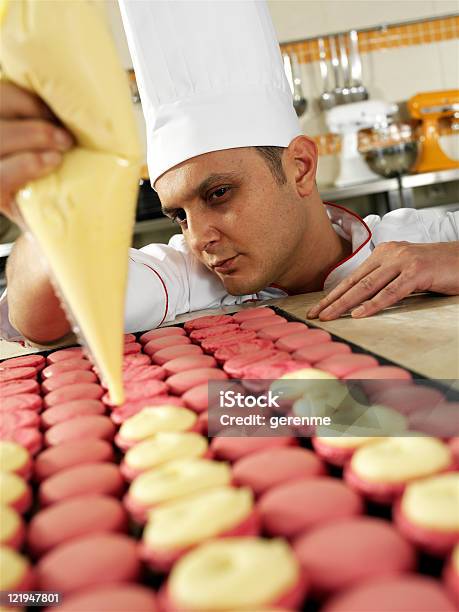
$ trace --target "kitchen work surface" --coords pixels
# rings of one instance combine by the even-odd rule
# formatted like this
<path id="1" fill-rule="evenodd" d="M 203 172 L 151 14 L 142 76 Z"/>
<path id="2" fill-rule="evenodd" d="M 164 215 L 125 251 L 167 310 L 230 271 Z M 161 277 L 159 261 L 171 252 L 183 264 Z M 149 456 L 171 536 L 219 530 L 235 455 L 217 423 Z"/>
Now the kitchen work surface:
<path id="1" fill-rule="evenodd" d="M 428 295 L 411 296 L 395 308 L 391 308 L 369 318 L 355 320 L 347 316 L 334 321 L 322 322 L 316 319 L 307 322 L 375 354 L 428 378 L 445 379 L 459 378 L 459 297 Z M 324 293 L 311 293 L 271 301 L 272 304 L 278 306 L 298 318 L 305 319 L 309 308 L 323 297 Z"/>

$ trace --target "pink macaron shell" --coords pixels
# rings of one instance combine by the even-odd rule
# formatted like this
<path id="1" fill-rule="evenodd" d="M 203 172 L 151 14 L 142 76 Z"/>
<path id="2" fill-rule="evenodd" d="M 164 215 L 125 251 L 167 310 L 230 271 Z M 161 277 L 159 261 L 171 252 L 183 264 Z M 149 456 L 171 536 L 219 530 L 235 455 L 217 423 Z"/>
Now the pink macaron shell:
<path id="1" fill-rule="evenodd" d="M 430 529 L 415 524 L 403 514 L 400 499 L 395 502 L 393 509 L 393 519 L 397 527 L 402 535 L 420 549 L 429 554 L 435 556 L 444 557 L 448 555 L 459 542 L 459 530 L 451 531 L 446 531 Z"/>
<path id="2" fill-rule="evenodd" d="M 263 527 L 266 532 L 273 536 L 292 538 L 312 530 L 323 524 L 358 515 L 363 512 L 363 505 L 361 497 L 339 480 L 325 476 L 299 479 L 276 486 L 265 493 L 258 502 L 258 508 L 262 518 Z"/>
<path id="3" fill-rule="evenodd" d="M 85 358 L 85 353 L 83 347 L 71 347 L 62 349 L 55 351 L 51 353 L 47 356 L 47 363 L 51 364 L 71 359 L 81 358 Z"/>
<path id="4" fill-rule="evenodd" d="M 336 595 L 326 603 L 323 612 L 367 612 L 375 610 L 382 612 L 457 612 L 457 609 L 437 580 L 417 574 L 405 574 L 400 576 L 389 576 L 372 579 Z"/>
<path id="5" fill-rule="evenodd" d="M 279 351 L 273 348 L 261 350 L 256 353 L 250 353 L 237 356 L 228 360 L 223 367 L 224 371 L 232 378 L 243 378 L 248 367 L 262 363 L 274 363 L 284 361 L 289 359 L 289 354 L 285 352 Z"/>
<path id="6" fill-rule="evenodd" d="M 143 365 L 148 365 L 152 362 L 150 356 L 142 353 L 136 353 L 132 354 L 123 356 L 123 372 L 136 367 Z"/>
<path id="7" fill-rule="evenodd" d="M 45 380 L 42 384 L 42 390 L 47 393 L 67 385 L 78 383 L 96 383 L 98 380 L 94 372 L 83 370 L 74 370 L 53 376 Z"/>
<path id="8" fill-rule="evenodd" d="M 174 335 L 170 336 L 166 336 L 151 340 L 143 346 L 143 352 L 150 356 L 159 351 L 165 348 L 176 346 L 191 344 L 191 340 L 187 336 L 179 335 Z"/>
<path id="9" fill-rule="evenodd" d="M 63 602 L 59 604 L 59 612 L 159 612 L 156 595 L 155 591 L 151 588 L 137 584 L 125 582 L 111 582 L 111 583 L 76 591 L 76 592 L 66 596 Z M 53 607 L 46 608 L 45 612 L 55 612 Z"/>
<path id="10" fill-rule="evenodd" d="M 286 374 L 311 367 L 311 364 L 307 362 L 302 362 L 291 359 L 280 359 L 276 361 L 265 360 L 259 363 L 248 366 L 244 369 L 242 377 L 245 379 L 258 379 L 275 380 L 285 375 Z"/>
<path id="11" fill-rule="evenodd" d="M 211 355 L 192 355 L 177 358 L 167 362 L 162 366 L 168 376 L 193 369 L 211 367 L 216 366 L 216 361 Z"/>
<path id="12" fill-rule="evenodd" d="M 223 364 L 230 359 L 234 357 L 252 353 L 255 353 L 275 347 L 272 341 L 257 338 L 257 339 L 242 343 L 235 343 L 224 346 L 217 350 L 213 355 L 219 364 Z"/>
<path id="13" fill-rule="evenodd" d="M 214 458 L 227 461 L 234 462 L 248 455 L 265 450 L 295 445 L 299 444 L 296 439 L 292 437 L 236 437 L 218 436 L 213 438 L 210 445 L 210 449 Z"/>
<path id="14" fill-rule="evenodd" d="M 257 332 L 257 336 L 262 339 L 267 339 L 272 341 L 276 341 L 282 338 L 295 334 L 302 333 L 308 330 L 307 325 L 299 322 L 286 322 L 284 323 L 277 323 L 264 327 Z"/>
<path id="15" fill-rule="evenodd" d="M 76 417 L 90 415 L 103 415 L 105 412 L 105 406 L 100 400 L 75 400 L 64 404 L 60 404 L 44 411 L 41 415 L 42 424 L 45 429 Z"/>
<path id="16" fill-rule="evenodd" d="M 459 436 L 454 436 L 449 440 L 448 444 L 451 450 L 453 458 L 454 464 L 454 469 L 459 470 Z"/>
<path id="17" fill-rule="evenodd" d="M 44 399 L 44 407 L 49 408 L 64 403 L 80 399 L 101 399 L 104 393 L 103 389 L 100 385 L 93 383 L 76 383 L 62 387 L 61 387 L 47 394 Z"/>
<path id="18" fill-rule="evenodd" d="M 377 366 L 368 368 L 365 365 L 364 368 L 352 371 L 341 377 L 345 380 L 354 380 L 361 381 L 360 385 L 368 396 L 389 388 L 397 387 L 412 384 L 412 375 L 405 369 L 395 366 Z"/>
<path id="19" fill-rule="evenodd" d="M 82 495 L 95 494 L 109 495 L 119 497 L 122 493 L 124 489 L 124 481 L 118 467 L 112 463 L 96 462 L 74 466 L 64 469 L 51 476 L 42 482 L 39 488 L 39 499 L 42 506 L 48 506 L 64 500 L 77 497 Z"/>
<path id="20" fill-rule="evenodd" d="M 32 410 L 39 412 L 42 406 L 42 400 L 40 396 L 32 393 L 24 393 L 16 395 L 1 398 L 0 407 L 0 413 L 7 412 L 12 412 L 24 410 Z"/>
<path id="21" fill-rule="evenodd" d="M 216 368 L 210 368 L 206 367 L 189 370 L 171 376 L 165 381 L 171 393 L 178 395 L 181 395 L 192 388 L 206 383 L 211 380 L 224 380 L 228 378 L 226 373 Z"/>
<path id="22" fill-rule="evenodd" d="M 149 399 L 161 395 L 167 394 L 168 388 L 165 382 L 158 380 L 151 380 L 147 381 L 138 381 L 140 382 L 131 381 L 124 386 L 125 394 L 125 403 L 135 403 Z M 110 407 L 115 407 L 116 405 L 111 399 L 110 394 L 107 392 L 102 398 L 103 403 Z"/>
<path id="23" fill-rule="evenodd" d="M 458 568 L 455 567 L 451 557 L 447 561 L 444 566 L 443 575 L 443 580 L 445 587 L 453 601 L 459 610 L 459 573 Z"/>
<path id="24" fill-rule="evenodd" d="M 85 536 L 62 544 L 48 553 L 41 559 L 36 568 L 39 587 L 42 590 L 60 591 L 65 595 L 74 592 L 78 592 L 85 588 L 117 581 L 135 581 L 140 575 L 140 562 L 135 541 L 127 536 L 120 534 L 107 533 Z"/>
<path id="25" fill-rule="evenodd" d="M 83 495 L 56 503 L 38 512 L 32 519 L 29 525 L 27 541 L 29 551 L 36 557 L 41 556 L 57 546 L 76 538 L 99 532 L 124 532 L 127 528 L 127 515 L 121 503 L 112 497 L 93 494 L 95 495 Z"/>
<path id="26" fill-rule="evenodd" d="M 14 381 L 18 381 L 30 379 L 35 379 L 37 375 L 37 368 L 28 366 L 30 367 L 5 368 L 7 369 L 0 370 L 0 383 L 8 383 Z"/>
<path id="27" fill-rule="evenodd" d="M 88 359 L 80 358 L 76 358 L 58 362 L 50 365 L 43 369 L 41 373 L 42 379 L 46 379 L 50 377 L 59 375 L 70 371 L 81 370 L 90 370 L 92 367 L 91 363 Z"/>
<path id="28" fill-rule="evenodd" d="M 361 517 L 345 518 L 324 524 L 298 538 L 294 544 L 294 550 L 305 572 L 311 580 L 312 592 L 318 597 L 329 596 L 373 578 L 379 578 L 385 575 L 396 575 L 414 570 L 416 564 L 415 549 L 397 531 L 391 524 L 381 519 L 365 516 Z"/>
<path id="29" fill-rule="evenodd" d="M 295 359 L 309 361 L 314 366 L 318 362 L 335 355 L 352 353 L 349 345 L 340 342 L 332 341 L 330 342 L 323 342 L 319 344 L 306 346 L 295 351 L 292 356 Z"/>
<path id="30" fill-rule="evenodd" d="M 268 326 L 272 326 L 276 324 L 288 322 L 286 318 L 276 314 L 275 314 L 268 317 L 264 316 L 260 316 L 259 318 L 255 318 L 245 321 L 240 324 L 241 330 L 250 330 L 258 332 L 260 330 Z"/>
<path id="31" fill-rule="evenodd" d="M 15 442 L 24 447 L 32 455 L 36 455 L 41 449 L 43 445 L 43 436 L 37 427 L 17 427 L 16 429 L 0 433 L 0 439 Z"/>
<path id="32" fill-rule="evenodd" d="M 217 336 L 211 337 L 206 339 L 201 342 L 201 348 L 207 353 L 215 353 L 216 351 L 224 346 L 236 343 L 241 343 L 252 340 L 256 338 L 256 332 L 251 330 L 239 330 L 239 331 Z"/>
<path id="33" fill-rule="evenodd" d="M 208 383 L 204 383 L 190 389 L 183 394 L 182 399 L 186 407 L 192 410 L 197 413 L 202 413 L 208 409 Z"/>
<path id="34" fill-rule="evenodd" d="M 238 324 L 228 323 L 227 324 L 209 327 L 202 329 L 192 331 L 189 335 L 190 339 L 194 342 L 200 344 L 204 339 L 212 337 L 222 335 L 229 333 L 233 333 L 239 330 L 240 328 Z"/>
<path id="35" fill-rule="evenodd" d="M 275 311 L 268 307 L 260 306 L 262 307 L 249 308 L 241 310 L 233 314 L 233 319 L 238 323 L 242 323 L 249 320 L 258 318 L 262 318 L 275 315 Z"/>
<path id="36" fill-rule="evenodd" d="M 184 328 L 187 333 L 191 333 L 193 331 L 215 326 L 219 325 L 230 324 L 234 322 L 232 315 L 207 315 L 201 317 L 195 318 L 184 323 Z"/>
<path id="37" fill-rule="evenodd" d="M 410 414 L 408 418 L 409 428 L 415 431 L 422 432 L 427 435 L 447 439 L 453 436 L 459 436 L 459 402 L 444 402 L 439 404 L 428 407 L 420 408 Z"/>
<path id="38" fill-rule="evenodd" d="M 325 475 L 325 469 L 323 463 L 312 451 L 297 447 L 281 447 L 253 453 L 235 462 L 232 469 L 233 481 L 236 486 L 249 486 L 257 497 L 276 486 L 295 480 Z"/>
<path id="39" fill-rule="evenodd" d="M 163 380 L 166 376 L 166 371 L 161 366 L 155 365 L 143 365 L 138 367 L 129 369 L 129 370 L 123 372 L 123 380 L 125 385 L 129 385 L 132 381 L 134 383 L 142 381 L 153 380 Z"/>
<path id="40" fill-rule="evenodd" d="M 3 402 L 4 398 L 13 396 L 21 394 L 35 394 L 40 392 L 39 384 L 36 380 L 28 379 L 26 380 L 17 380 L 9 382 L 0 383 L 0 396 Z"/>
<path id="41" fill-rule="evenodd" d="M 153 363 L 158 365 L 162 365 L 167 362 L 173 359 L 184 356 L 191 355 L 199 355 L 203 354 L 202 348 L 195 344 L 183 344 L 181 345 L 173 346 L 161 349 L 153 354 L 151 358 Z"/>
<path id="42" fill-rule="evenodd" d="M 44 367 L 46 363 L 46 359 L 41 355 L 33 354 L 31 355 L 25 355 L 11 358 L 4 360 L 0 363 L 0 371 L 5 369 L 25 367 L 34 367 L 36 371 L 40 371 Z"/>
<path id="43" fill-rule="evenodd" d="M 142 349 L 142 345 L 139 343 L 135 342 L 131 342 L 124 345 L 123 350 L 123 355 L 127 355 L 136 354 L 140 353 Z"/>
<path id="44" fill-rule="evenodd" d="M 91 463 L 109 462 L 113 460 L 113 448 L 107 441 L 99 439 L 88 439 L 69 441 L 64 443 L 47 449 L 38 455 L 35 461 L 34 468 L 35 479 L 40 482 L 63 470 L 80 465 Z"/>
<path id="45" fill-rule="evenodd" d="M 320 457 L 328 463 L 335 466 L 340 467 L 344 466 L 352 457 L 356 449 L 357 448 L 345 447 L 339 447 L 328 444 L 326 439 L 321 439 L 313 436 L 312 441 L 313 448 L 319 457 Z"/>
<path id="46" fill-rule="evenodd" d="M 140 553 L 141 557 L 153 570 L 162 573 L 168 573 L 172 567 L 181 557 L 200 544 L 200 543 L 182 548 L 167 550 L 154 550 L 150 548 L 143 542 L 140 546 Z M 211 537 L 214 538 L 235 537 L 246 536 L 258 536 L 259 534 L 261 525 L 260 518 L 256 510 L 252 510 L 246 518 L 232 528 Z"/>
<path id="47" fill-rule="evenodd" d="M 309 346 L 314 346 L 319 344 L 331 342 L 331 335 L 326 331 L 318 329 L 310 329 L 280 338 L 275 343 L 275 347 L 280 350 L 292 353 L 302 348 Z"/>
<path id="48" fill-rule="evenodd" d="M 373 368 L 378 365 L 377 360 L 372 356 L 364 354 L 351 353 L 349 354 L 335 355 L 318 362 L 315 365 L 316 368 L 320 369 L 340 378 L 344 378 L 356 371 L 364 371 L 365 368 Z"/>
<path id="49" fill-rule="evenodd" d="M 185 331 L 182 327 L 170 326 L 172 327 L 157 328 L 146 332 L 140 336 L 140 343 L 143 345 L 147 344 L 151 340 L 158 339 L 163 337 L 178 336 L 182 336 L 187 335 Z"/>
<path id="50" fill-rule="evenodd" d="M 45 441 L 48 446 L 54 446 L 74 440 L 87 439 L 93 438 L 111 441 L 113 439 L 115 431 L 115 426 L 108 417 L 100 415 L 83 415 L 72 418 L 56 424 L 49 428 L 45 435 Z"/>
<path id="51" fill-rule="evenodd" d="M 39 428 L 40 422 L 40 417 L 36 411 L 28 410 L 22 410 L 20 411 L 10 412 L 2 414 L 0 421 L 0 434 L 6 434 L 15 430 L 16 429 L 26 427 Z"/>
<path id="52" fill-rule="evenodd" d="M 444 394 L 439 390 L 423 385 L 412 384 L 414 385 L 395 386 L 395 387 L 389 386 L 379 391 L 370 394 L 370 399 L 374 404 L 383 405 L 398 411 L 402 414 L 408 415 L 420 409 L 427 408 L 433 408 L 444 401 Z"/>

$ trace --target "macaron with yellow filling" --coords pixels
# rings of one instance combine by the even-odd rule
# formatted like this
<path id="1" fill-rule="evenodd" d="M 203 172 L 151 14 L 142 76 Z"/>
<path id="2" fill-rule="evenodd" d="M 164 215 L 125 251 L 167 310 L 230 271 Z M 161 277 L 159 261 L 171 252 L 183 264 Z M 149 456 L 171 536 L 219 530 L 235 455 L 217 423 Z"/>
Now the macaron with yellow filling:
<path id="1" fill-rule="evenodd" d="M 160 504 L 194 494 L 213 487 L 231 484 L 231 471 L 228 465 L 224 463 L 201 458 L 193 459 L 178 460 L 169 462 L 157 468 L 146 471 L 135 478 L 131 484 L 128 493 L 124 499 L 125 506 L 136 521 L 141 523 L 145 522 L 149 510 Z"/>
<path id="2" fill-rule="evenodd" d="M 0 546 L 0 591 L 27 591 L 34 587 L 34 577 L 29 563 L 27 559 L 11 548 L 4 546 Z"/>
<path id="3" fill-rule="evenodd" d="M 118 447 L 124 450 L 130 448 L 136 444 L 161 432 L 181 432 L 193 430 L 197 422 L 197 416 L 195 412 L 181 407 L 164 405 L 150 408 L 145 408 L 125 421 L 121 426 L 115 440 Z"/>
<path id="4" fill-rule="evenodd" d="M 219 537 L 258 535 L 260 527 L 259 515 L 254 508 L 252 492 L 247 488 L 216 487 L 186 498 L 163 504 L 149 512 L 147 524 L 143 533 L 142 548 L 142 556 L 155 571 L 167 572 L 177 560 L 192 548 L 212 538 Z"/>
<path id="5" fill-rule="evenodd" d="M 16 474 L 11 472 L 0 472 L 0 504 L 9 506 L 21 514 L 27 511 L 30 506 L 32 500 L 32 496 L 30 488 L 25 480 Z"/>
<path id="6" fill-rule="evenodd" d="M 32 461 L 29 453 L 26 448 L 12 441 L 0 440 L 0 470 L 7 472 L 12 472 L 27 479 L 30 476 L 32 468 Z"/>
<path id="7" fill-rule="evenodd" d="M 283 540 L 270 540 L 254 537 L 235 537 L 218 539 L 205 543 L 189 552 L 174 565 L 168 580 L 160 593 L 160 602 L 165 612 L 212 612 L 261 608 L 283 607 L 298 610 L 307 592 L 307 581 L 289 545 Z"/>
<path id="8" fill-rule="evenodd" d="M 172 460 L 197 458 L 205 456 L 208 450 L 208 443 L 205 437 L 195 432 L 171 432 L 160 432 L 155 435 L 135 444 L 126 453 L 120 467 L 121 472 L 126 479 L 130 481 L 145 471 L 155 468 Z"/>
<path id="9" fill-rule="evenodd" d="M 0 515 L 1 519 L 0 524 L 0 546 L 7 546 L 11 548 L 18 549 L 21 547 L 25 533 L 24 524 L 19 513 L 11 507 L 6 505 L 0 505 Z"/>
<path id="10" fill-rule="evenodd" d="M 400 437 L 382 438 L 360 448 L 353 454 L 352 458 L 345 468 L 344 476 L 349 485 L 369 499 L 378 503 L 389 504 L 402 494 L 406 485 L 415 480 L 439 474 L 449 469 L 452 465 L 452 454 L 450 448 L 440 440 L 436 438 L 414 435 L 410 437 Z"/>
<path id="11" fill-rule="evenodd" d="M 401 498 L 394 508 L 394 515 L 396 524 L 403 535 L 420 548 L 431 554 L 442 556 L 447 555 L 459 541 L 459 472 L 450 472 L 415 481 L 407 485 Z"/>

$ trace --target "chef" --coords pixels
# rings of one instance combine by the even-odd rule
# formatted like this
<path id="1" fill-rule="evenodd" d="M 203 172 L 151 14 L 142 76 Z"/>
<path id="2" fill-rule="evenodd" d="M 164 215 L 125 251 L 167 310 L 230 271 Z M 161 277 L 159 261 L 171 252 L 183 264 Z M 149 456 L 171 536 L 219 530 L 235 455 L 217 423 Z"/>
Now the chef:
<path id="1" fill-rule="evenodd" d="M 452 295 L 459 294 L 459 214 L 400 209 L 381 218 L 374 214 L 363 219 L 342 207 L 322 202 L 316 185 L 317 145 L 300 131 L 268 10 L 264 2 L 166 2 L 119 0 L 146 120 L 150 179 L 161 200 L 164 213 L 176 221 L 183 233 L 173 237 L 168 245 L 152 244 L 138 250 L 131 249 L 125 323 L 126 331 L 151 329 L 185 312 L 307 292 L 326 290 L 329 294 L 307 314 L 328 321 L 351 309 L 354 318 L 370 316 L 415 291 L 430 291 Z M 73 136 L 56 122 L 49 109 L 38 98 L 10 84 L 0 84 L 0 155 L 1 211 L 15 222 L 19 217 L 14 205 L 14 193 L 28 182 L 53 171 L 73 144 Z M 9 258 L 7 269 L 8 293 L 1 298 L 2 337 L 13 339 L 23 336 L 38 344 L 48 344 L 66 335 L 71 329 L 32 242 L 22 235 Z"/>

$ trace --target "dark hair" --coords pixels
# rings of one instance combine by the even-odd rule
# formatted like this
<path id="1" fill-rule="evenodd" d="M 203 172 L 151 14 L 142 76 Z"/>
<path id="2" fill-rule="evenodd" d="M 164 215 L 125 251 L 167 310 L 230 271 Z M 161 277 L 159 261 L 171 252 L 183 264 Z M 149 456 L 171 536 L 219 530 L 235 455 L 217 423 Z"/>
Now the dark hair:
<path id="1" fill-rule="evenodd" d="M 280 185 L 284 185 L 287 180 L 282 163 L 282 159 L 284 147 L 274 146 L 257 146 L 253 148 L 262 156 L 269 167 L 272 174 L 276 182 Z"/>

